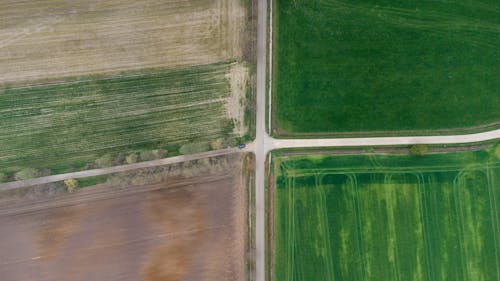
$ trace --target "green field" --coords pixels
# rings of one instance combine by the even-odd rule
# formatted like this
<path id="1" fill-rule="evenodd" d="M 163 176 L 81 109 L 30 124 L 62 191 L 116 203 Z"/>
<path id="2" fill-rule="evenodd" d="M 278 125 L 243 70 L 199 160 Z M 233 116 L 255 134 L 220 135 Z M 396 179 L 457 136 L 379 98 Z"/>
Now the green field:
<path id="1" fill-rule="evenodd" d="M 124 154 L 142 149 L 153 149 L 175 147 L 183 143 L 209 141 L 221 138 L 231 143 L 237 136 L 233 132 L 232 120 L 227 117 L 226 110 L 227 99 L 232 94 L 228 75 L 235 63 L 219 63 L 167 71 L 151 74 L 143 74 L 69 83 L 0 90 L 0 172 L 12 173 L 26 167 L 47 168 L 63 171 L 71 165 L 79 167 L 105 154 L 120 152 Z"/>
<path id="2" fill-rule="evenodd" d="M 274 44 L 273 109 L 275 129 L 278 135 L 303 134 L 412 130 L 418 133 L 426 130 L 453 129 L 491 124 L 499 125 L 500 113 L 500 2 L 496 0 L 418 1 L 386 0 L 363 0 L 347 1 L 325 0 L 275 0 L 274 15 Z"/>
<path id="3" fill-rule="evenodd" d="M 433 154 L 419 157 L 402 155 L 331 155 L 289 156 L 277 154 L 273 157 L 275 181 L 274 198 L 274 281 L 369 280 L 455 280 L 491 281 L 500 279 L 500 169 L 500 147 L 496 152 L 492 151 L 460 152 L 445 154 Z"/>

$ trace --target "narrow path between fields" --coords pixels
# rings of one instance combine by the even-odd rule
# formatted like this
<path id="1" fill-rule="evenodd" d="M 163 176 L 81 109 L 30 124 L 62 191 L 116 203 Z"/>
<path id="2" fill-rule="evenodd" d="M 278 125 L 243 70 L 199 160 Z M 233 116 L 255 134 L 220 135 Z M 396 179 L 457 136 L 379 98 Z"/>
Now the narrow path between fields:
<path id="1" fill-rule="evenodd" d="M 113 167 L 50 176 L 27 180 L 0 184 L 0 191 L 60 181 L 72 178 L 80 178 L 103 175 L 143 168 L 165 165 L 240 152 L 252 152 L 256 155 L 255 196 L 256 194 L 256 246 L 255 258 L 256 264 L 256 281 L 265 281 L 266 273 L 265 258 L 265 170 L 267 153 L 275 149 L 290 148 L 323 147 L 368 146 L 427 144 L 461 144 L 500 139 L 500 129 L 481 133 L 462 135 L 438 136 L 377 137 L 369 138 L 341 138 L 319 139 L 275 139 L 269 136 L 266 130 L 266 77 L 269 66 L 267 56 L 267 15 L 267 0 L 258 0 L 257 64 L 256 133 L 256 138 L 254 142 L 250 143 L 243 149 L 231 148 L 191 155 L 185 155 L 138 163 Z M 269 122 L 271 119 L 271 110 L 269 109 Z M 272 86 L 269 86 L 269 97 Z M 272 15 L 272 0 L 270 9 Z M 268 46 L 273 46 L 271 41 Z"/>
<path id="2" fill-rule="evenodd" d="M 244 151 L 251 151 L 247 149 L 241 150 L 235 148 L 225 149 L 190 155 L 184 155 L 149 161 L 111 167 L 74 172 L 70 173 L 60 174 L 37 178 L 0 184 L 0 192 L 18 188 L 44 184 L 61 181 L 72 178 L 76 179 L 110 174 L 119 172 L 123 172 L 132 170 L 172 164 L 200 159 L 210 157 L 214 157 Z"/>

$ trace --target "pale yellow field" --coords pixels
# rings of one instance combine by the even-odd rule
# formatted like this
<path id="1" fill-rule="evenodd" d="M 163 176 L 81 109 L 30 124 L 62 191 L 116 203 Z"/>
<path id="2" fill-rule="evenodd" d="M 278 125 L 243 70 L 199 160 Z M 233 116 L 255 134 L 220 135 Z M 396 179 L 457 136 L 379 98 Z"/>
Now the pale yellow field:
<path id="1" fill-rule="evenodd" d="M 0 11 L 0 83 L 8 83 L 94 74 L 107 74 L 136 69 L 193 65 L 241 58 L 245 47 L 246 10 L 238 0 L 47 0 L 35 0 L 25 1 L 3 0 Z"/>

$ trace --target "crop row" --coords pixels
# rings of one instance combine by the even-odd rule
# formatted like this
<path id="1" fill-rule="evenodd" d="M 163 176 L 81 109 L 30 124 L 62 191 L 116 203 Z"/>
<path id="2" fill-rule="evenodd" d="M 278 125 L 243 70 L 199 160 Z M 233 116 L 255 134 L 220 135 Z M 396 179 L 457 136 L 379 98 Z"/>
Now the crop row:
<path id="1" fill-rule="evenodd" d="M 65 164 L 93 159 L 103 154 L 115 151 L 123 152 L 141 147 L 159 147 L 189 142 L 193 140 L 207 141 L 219 138 L 233 137 L 231 121 L 225 117 L 225 102 L 230 93 L 230 87 L 227 75 L 231 66 L 230 62 L 215 64 L 129 77 L 119 77 L 90 81 L 22 88 L 0 90 L 0 169 L 29 166 L 41 166 Z"/>

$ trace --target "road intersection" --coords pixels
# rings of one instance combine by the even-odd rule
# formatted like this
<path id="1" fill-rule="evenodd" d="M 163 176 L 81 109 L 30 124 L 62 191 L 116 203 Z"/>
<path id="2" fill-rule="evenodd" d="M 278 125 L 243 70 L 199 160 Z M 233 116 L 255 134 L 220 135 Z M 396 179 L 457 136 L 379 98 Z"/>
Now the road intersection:
<path id="1" fill-rule="evenodd" d="M 257 61 L 256 126 L 256 138 L 253 142 L 248 144 L 243 149 L 231 148 L 192 155 L 179 156 L 127 165 L 50 176 L 28 180 L 0 184 L 0 191 L 54 182 L 72 178 L 80 178 L 108 174 L 136 169 L 163 165 L 240 152 L 255 152 L 256 167 L 255 184 L 256 203 L 255 207 L 256 215 L 255 256 L 256 268 L 255 281 L 265 281 L 266 274 L 265 249 L 265 170 L 267 154 L 273 150 L 287 148 L 326 147 L 369 146 L 428 144 L 457 144 L 470 143 L 500 139 L 500 129 L 476 134 L 439 136 L 413 136 L 391 137 L 308 139 L 277 139 L 270 137 L 266 130 L 266 94 L 270 96 L 271 84 L 269 84 L 268 93 L 266 93 L 267 72 L 270 68 L 271 60 L 267 55 L 268 45 L 272 51 L 272 41 L 268 43 L 268 0 L 258 0 Z M 270 113 L 268 117 L 269 125 L 271 118 Z M 270 26 L 269 32 L 273 32 Z"/>
<path id="2" fill-rule="evenodd" d="M 268 111 L 268 128 L 271 128 L 271 106 L 272 98 L 271 94 L 272 86 L 272 43 L 272 16 L 273 0 L 269 0 L 269 7 L 267 0 L 258 0 L 257 69 L 257 93 L 256 132 L 256 140 L 248 146 L 249 151 L 253 151 L 256 156 L 256 174 L 255 178 L 256 198 L 256 236 L 255 246 L 256 270 L 255 281 L 266 281 L 266 269 L 265 244 L 266 240 L 265 225 L 265 177 L 266 157 L 269 152 L 275 149 L 292 148 L 321 147 L 371 146 L 426 144 L 450 144 L 471 143 L 496 139 L 500 139 L 500 129 L 481 133 L 464 135 L 434 136 L 381 137 L 367 138 L 342 138 L 320 139 L 275 139 L 269 136 L 266 130 L 266 106 L 269 106 Z M 268 95 L 269 103 L 266 105 L 266 83 L 269 79 Z M 267 54 L 267 39 L 269 39 L 269 58 Z M 268 18 L 270 24 L 269 29 L 267 24 Z M 265 75 L 269 73 L 269 78 Z M 268 6 L 270 11 L 268 15 Z"/>

